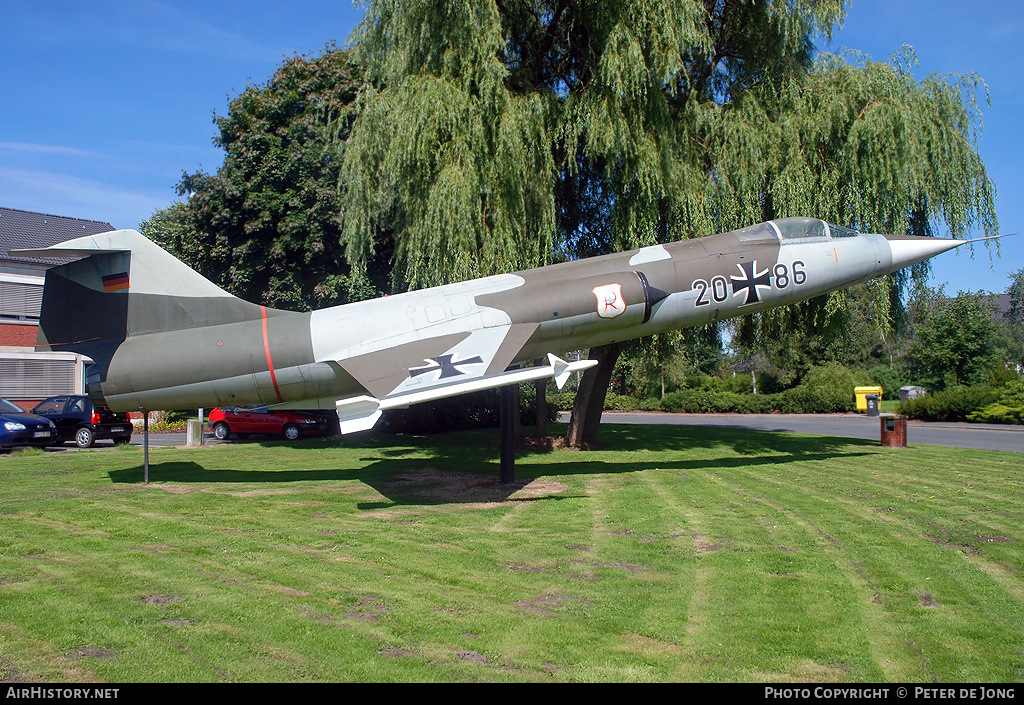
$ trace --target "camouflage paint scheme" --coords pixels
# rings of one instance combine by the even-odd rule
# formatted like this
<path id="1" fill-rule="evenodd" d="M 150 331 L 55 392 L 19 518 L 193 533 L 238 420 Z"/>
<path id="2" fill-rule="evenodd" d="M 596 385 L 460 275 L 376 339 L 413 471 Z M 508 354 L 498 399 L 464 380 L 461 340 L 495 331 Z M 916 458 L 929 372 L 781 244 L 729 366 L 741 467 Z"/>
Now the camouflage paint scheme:
<path id="1" fill-rule="evenodd" d="M 789 218 L 721 234 L 432 288 L 305 313 L 271 309 L 234 298 L 135 231 L 114 231 L 72 240 L 43 250 L 11 252 L 25 256 L 80 255 L 85 258 L 47 271 L 37 349 L 76 351 L 92 358 L 86 386 L 94 402 L 116 411 L 188 408 L 258 404 L 295 408 L 337 408 L 343 433 L 370 428 L 384 409 L 535 379 L 555 378 L 559 385 L 573 372 L 597 364 L 591 361 L 567 363 L 555 354 L 692 326 L 799 301 L 892 272 L 965 243 L 961 241 L 859 233 L 809 218 Z M 514 370 L 513 365 L 546 357 L 550 365 Z"/>

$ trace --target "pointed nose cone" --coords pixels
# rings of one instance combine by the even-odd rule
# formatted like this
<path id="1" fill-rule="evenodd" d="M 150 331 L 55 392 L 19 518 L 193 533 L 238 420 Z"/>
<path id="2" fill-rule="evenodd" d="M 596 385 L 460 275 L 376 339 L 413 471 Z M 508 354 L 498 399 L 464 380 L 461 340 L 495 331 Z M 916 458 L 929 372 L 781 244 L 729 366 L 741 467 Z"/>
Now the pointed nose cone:
<path id="1" fill-rule="evenodd" d="M 884 235 L 891 251 L 892 261 L 891 272 L 919 263 L 936 255 L 950 250 L 967 243 L 965 240 L 912 236 Z"/>

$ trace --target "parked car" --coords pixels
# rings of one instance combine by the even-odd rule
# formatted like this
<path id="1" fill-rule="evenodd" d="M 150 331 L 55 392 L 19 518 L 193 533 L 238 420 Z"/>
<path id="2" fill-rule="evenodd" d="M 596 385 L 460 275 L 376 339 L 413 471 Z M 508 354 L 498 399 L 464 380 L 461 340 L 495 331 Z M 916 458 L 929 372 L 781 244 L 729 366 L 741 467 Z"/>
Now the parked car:
<path id="1" fill-rule="evenodd" d="M 81 448 L 91 447 L 96 440 L 110 439 L 117 443 L 125 443 L 130 440 L 133 428 L 132 424 L 125 413 L 115 413 L 105 409 L 95 407 L 89 397 L 82 395 L 64 395 L 47 398 L 31 411 L 50 420 L 56 425 L 56 437 L 53 441 L 54 446 L 71 441 Z"/>
<path id="2" fill-rule="evenodd" d="M 223 440 L 233 435 L 243 439 L 252 434 L 281 435 L 287 440 L 293 441 L 303 437 L 333 435 L 338 427 L 337 415 L 332 419 L 330 413 L 277 409 L 260 406 L 214 408 L 209 415 L 209 424 L 216 438 Z"/>
<path id="3" fill-rule="evenodd" d="M 25 411 L 16 405 L 0 397 L 0 450 L 8 450 L 24 447 L 44 447 L 50 444 L 56 433 L 55 425 L 47 419 Z"/>

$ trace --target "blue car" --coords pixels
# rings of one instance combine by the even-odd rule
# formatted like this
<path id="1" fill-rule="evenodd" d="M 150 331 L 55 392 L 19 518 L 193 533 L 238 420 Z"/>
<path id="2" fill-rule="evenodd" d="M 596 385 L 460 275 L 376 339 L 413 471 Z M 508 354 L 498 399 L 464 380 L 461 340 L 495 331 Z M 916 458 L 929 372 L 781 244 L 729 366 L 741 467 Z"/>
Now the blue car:
<path id="1" fill-rule="evenodd" d="M 56 426 L 46 418 L 24 411 L 20 407 L 0 397 L 0 450 L 10 450 L 30 446 L 43 448 L 51 444 L 56 436 Z"/>

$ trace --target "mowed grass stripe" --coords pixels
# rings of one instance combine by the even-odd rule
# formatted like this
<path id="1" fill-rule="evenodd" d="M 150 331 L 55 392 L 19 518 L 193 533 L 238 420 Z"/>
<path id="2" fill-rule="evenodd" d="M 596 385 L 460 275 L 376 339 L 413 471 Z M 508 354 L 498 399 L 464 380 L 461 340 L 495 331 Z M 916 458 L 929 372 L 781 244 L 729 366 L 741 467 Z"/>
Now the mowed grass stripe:
<path id="1" fill-rule="evenodd" d="M 779 606 L 781 615 L 799 613 L 816 594 L 823 592 L 834 599 L 825 604 L 824 619 L 833 618 L 832 638 L 843 640 L 843 652 L 855 645 L 871 655 L 864 660 L 865 673 L 854 672 L 854 664 L 838 659 L 832 665 L 843 680 L 907 680 L 907 670 L 901 655 L 900 638 L 889 619 L 879 589 L 865 563 L 870 561 L 879 528 L 862 517 L 848 516 L 836 528 L 837 514 L 855 509 L 835 495 L 822 496 L 806 488 L 808 477 L 816 471 L 797 462 L 794 466 L 792 484 L 784 485 L 774 472 L 774 484 L 767 475 L 752 472 L 739 480 L 751 501 L 763 506 L 763 512 L 756 521 L 772 534 L 768 543 L 775 543 L 780 565 L 767 566 L 767 570 L 782 578 L 781 585 L 798 587 L 786 602 L 770 597 L 767 602 Z M 813 588 L 813 581 L 827 578 L 828 582 L 819 588 Z M 801 558 L 808 555 L 815 557 L 810 562 Z M 769 556 L 766 546 L 761 555 Z M 772 488 L 762 492 L 757 488 Z"/>
<path id="2" fill-rule="evenodd" d="M 748 671 L 748 679 L 779 679 L 777 662 L 791 651 L 790 640 L 803 638 L 809 619 L 819 625 L 818 631 L 833 640 L 840 637 L 847 643 L 855 615 L 843 601 L 849 576 L 841 570 L 837 573 L 830 540 L 813 524 L 764 500 L 745 487 L 745 478 L 709 472 L 707 478 L 718 494 L 708 493 L 708 504 L 718 504 L 721 518 L 718 523 L 722 534 L 720 560 L 730 562 L 734 567 L 722 574 L 729 576 L 738 573 L 743 576 L 741 585 L 732 580 L 722 589 L 729 597 L 726 607 L 740 620 L 729 633 L 719 637 L 728 640 L 728 649 L 749 654 L 750 663 L 759 666 Z M 801 672 L 804 677 L 848 678 L 849 666 L 829 654 L 827 640 L 819 636 L 821 653 L 813 662 L 802 663 Z M 823 592 L 831 597 L 825 602 L 808 600 L 808 594 Z M 754 619 L 748 628 L 741 620 Z M 746 634 L 746 639 L 736 639 L 736 634 Z"/>
<path id="3" fill-rule="evenodd" d="M 899 679 L 941 660 L 954 661 L 964 656 L 959 632 L 970 624 L 995 622 L 996 636 L 991 651 L 971 657 L 994 667 L 1004 658 L 1006 645 L 997 633 L 1006 627 L 1004 635 L 1016 640 L 1013 630 L 1021 618 L 1019 592 L 1006 585 L 1009 590 L 994 589 L 984 574 L 967 566 L 979 562 L 979 554 L 970 546 L 956 547 L 934 538 L 940 523 L 955 519 L 958 524 L 966 521 L 956 510 L 957 497 L 958 480 L 948 478 L 932 466 L 926 479 L 919 479 L 917 493 L 929 493 L 927 497 L 908 496 L 902 468 L 897 484 L 905 499 L 902 503 L 883 497 L 883 505 L 910 508 L 906 514 L 898 508 L 899 518 L 880 521 L 869 509 L 849 500 L 836 488 L 831 488 L 825 503 L 839 502 L 841 511 L 830 512 L 819 504 L 820 518 L 830 535 L 851 536 L 835 547 L 849 554 L 846 561 L 838 560 L 837 566 L 852 565 L 874 584 L 891 585 L 889 590 L 880 590 L 876 601 L 884 605 L 891 614 L 901 615 L 897 622 L 897 630 L 907 633 L 907 612 L 914 620 L 934 620 L 939 637 L 931 640 L 906 639 L 901 650 L 904 667 L 891 676 Z M 889 541 L 879 543 L 885 550 L 880 554 L 871 552 L 871 535 L 887 524 L 890 528 Z M 891 471 L 900 451 L 888 451 L 880 456 L 876 465 Z M 892 481 L 876 471 L 874 491 Z M 847 476 L 833 474 L 830 481 L 835 484 L 846 484 Z M 976 613 L 962 620 L 965 609 Z M 946 565 L 943 571 L 934 571 L 935 565 Z M 1016 482 L 1005 483 L 1011 493 Z M 949 550 L 958 548 L 953 556 L 945 555 Z M 957 596 L 940 599 L 937 595 Z M 886 664 L 900 660 L 892 657 Z M 861 495 L 860 489 L 850 494 Z"/>

